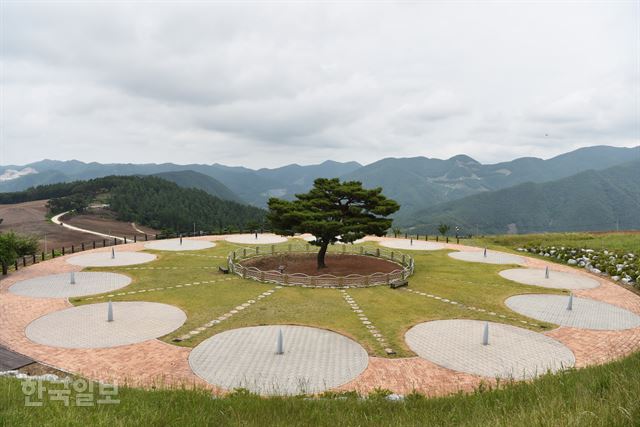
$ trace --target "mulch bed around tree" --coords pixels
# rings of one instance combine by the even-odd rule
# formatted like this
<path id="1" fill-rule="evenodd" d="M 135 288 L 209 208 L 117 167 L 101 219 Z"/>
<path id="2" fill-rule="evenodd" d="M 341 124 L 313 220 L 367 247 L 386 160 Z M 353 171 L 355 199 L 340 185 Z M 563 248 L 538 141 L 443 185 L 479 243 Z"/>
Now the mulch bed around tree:
<path id="1" fill-rule="evenodd" d="M 387 260 L 370 256 L 332 254 L 328 254 L 325 259 L 325 263 L 327 267 L 320 270 L 317 269 L 317 254 L 283 254 L 282 255 L 266 256 L 258 257 L 239 262 L 246 267 L 255 267 L 263 271 L 277 271 L 280 265 L 285 265 L 285 274 L 302 273 L 313 276 L 323 274 L 331 274 L 337 276 L 346 276 L 350 274 L 354 274 L 369 275 L 377 272 L 384 273 L 388 273 L 402 268 L 400 265 Z"/>

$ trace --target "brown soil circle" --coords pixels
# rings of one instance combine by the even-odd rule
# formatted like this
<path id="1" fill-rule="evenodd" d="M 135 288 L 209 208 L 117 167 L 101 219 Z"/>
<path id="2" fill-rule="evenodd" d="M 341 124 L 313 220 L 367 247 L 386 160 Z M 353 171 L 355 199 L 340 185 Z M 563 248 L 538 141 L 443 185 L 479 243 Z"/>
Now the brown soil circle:
<path id="1" fill-rule="evenodd" d="M 260 256 L 240 261 L 239 264 L 245 267 L 254 267 L 262 271 L 279 271 L 279 266 L 284 266 L 284 274 L 302 273 L 311 276 L 316 276 L 324 274 L 330 274 L 336 276 L 347 276 L 351 274 L 368 275 L 375 273 L 389 273 L 395 270 L 400 270 L 403 268 L 400 264 L 381 258 L 371 256 L 344 254 L 327 254 L 325 258 L 325 263 L 327 267 L 322 269 L 317 268 L 317 254 L 279 254 L 275 255 Z"/>

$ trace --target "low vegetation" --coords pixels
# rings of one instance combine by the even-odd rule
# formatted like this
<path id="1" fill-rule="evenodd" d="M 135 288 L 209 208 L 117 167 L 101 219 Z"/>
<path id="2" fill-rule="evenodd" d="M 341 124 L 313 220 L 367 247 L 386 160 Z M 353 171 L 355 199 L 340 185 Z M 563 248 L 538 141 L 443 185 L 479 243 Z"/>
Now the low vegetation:
<path id="1" fill-rule="evenodd" d="M 0 263 L 7 265 L 11 265 L 13 263 L 20 257 L 34 254 L 38 250 L 39 244 L 37 237 L 9 232 L 4 233 L 0 233 Z"/>
<path id="2" fill-rule="evenodd" d="M 583 426 L 636 426 L 640 417 L 640 402 L 636 393 L 640 388 L 640 352 L 623 359 L 609 364 L 544 376 L 531 382 L 502 385 L 497 391 L 480 388 L 471 394 L 429 399 L 417 394 L 412 394 L 399 401 L 387 399 L 389 392 L 381 390 L 364 399 L 354 393 L 328 394 L 318 398 L 280 397 L 264 398 L 240 391 L 223 398 L 213 398 L 208 391 L 185 389 L 162 389 L 148 390 L 120 388 L 118 394 L 119 404 L 84 407 L 75 406 L 65 407 L 61 401 L 52 401 L 46 393 L 42 407 L 24 407 L 25 398 L 19 380 L 0 378 L 0 425 L 93 425 L 98 426 L 131 425 L 160 426 L 170 425 L 315 426 L 351 426 L 362 425 L 407 426 Z M 62 388 L 60 384 L 51 384 L 48 389 Z M 75 402 L 76 392 L 72 390 L 70 402 Z"/>

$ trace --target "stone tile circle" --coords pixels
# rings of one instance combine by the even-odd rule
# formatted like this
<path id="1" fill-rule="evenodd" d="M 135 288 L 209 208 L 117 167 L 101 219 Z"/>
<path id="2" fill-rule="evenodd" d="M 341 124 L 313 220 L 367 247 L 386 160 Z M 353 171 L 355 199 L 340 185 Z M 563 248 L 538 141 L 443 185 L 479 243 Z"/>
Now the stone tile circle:
<path id="1" fill-rule="evenodd" d="M 321 392 L 346 383 L 355 378 L 366 369 L 368 362 L 367 353 L 361 345 L 350 339 L 334 332 L 322 329 L 301 326 L 279 325 L 270 325 L 234 329 L 220 333 L 204 341 L 193 349 L 189 357 L 189 362 L 194 373 L 208 382 L 225 389 L 246 388 L 257 393 L 271 395 L 286 395 Z M 282 329 L 284 354 L 276 354 L 278 334 Z"/>
<path id="2" fill-rule="evenodd" d="M 39 298 L 64 298 L 98 294 L 113 291 L 125 287 L 131 283 L 131 278 L 125 275 L 113 273 L 101 272 L 74 272 L 73 275 L 75 283 L 71 283 L 72 273 L 67 273 L 42 276 L 18 282 L 9 288 L 10 292 L 18 295 Z"/>
<path id="3" fill-rule="evenodd" d="M 572 297 L 572 310 L 568 310 L 570 296 L 541 294 L 514 295 L 505 301 L 506 305 L 514 311 L 523 315 L 553 324 L 577 328 L 600 330 L 622 330 L 640 327 L 640 317 L 628 310 L 603 302 L 585 298 Z"/>
<path id="4" fill-rule="evenodd" d="M 493 322 L 489 322 L 488 345 L 483 345 L 484 321 L 452 319 L 426 322 L 416 325 L 405 334 L 405 339 L 409 347 L 419 356 L 445 368 L 487 377 L 498 378 L 529 379 L 550 371 L 555 372 L 575 365 L 575 358 L 572 352 L 561 343 L 542 334 L 513 326 Z"/>
<path id="5" fill-rule="evenodd" d="M 179 308 L 166 304 L 147 302 L 113 302 L 113 322 L 107 322 L 108 310 L 108 303 L 93 304 L 75 307 L 50 313 L 35 320 L 26 327 L 25 332 L 27 338 L 36 343 L 53 347 L 70 348 L 106 348 L 132 344 L 163 336 L 180 327 L 186 321 L 186 314 Z"/>
<path id="6" fill-rule="evenodd" d="M 458 260 L 491 264 L 525 264 L 525 259 L 519 256 L 501 252 L 487 250 L 487 254 L 485 258 L 484 251 L 466 251 L 452 252 L 448 254 L 451 257 Z"/>
<path id="7" fill-rule="evenodd" d="M 145 244 L 146 249 L 166 251 L 187 251 L 207 249 L 215 246 L 214 242 L 199 240 L 194 240 L 183 238 L 181 245 L 179 237 L 176 239 L 170 239 L 153 241 Z"/>
<path id="8" fill-rule="evenodd" d="M 597 280 L 578 274 L 549 270 L 549 278 L 545 277 L 545 269 L 519 268 L 500 271 L 499 275 L 509 280 L 524 284 L 557 289 L 590 289 L 598 287 L 600 285 Z"/>
<path id="9" fill-rule="evenodd" d="M 286 237 L 280 236 L 270 233 L 262 233 L 264 234 L 257 233 L 257 239 L 255 234 L 239 234 L 231 235 L 225 238 L 226 241 L 234 243 L 254 245 L 252 244 L 275 244 L 285 242 L 288 240 Z"/>
<path id="10" fill-rule="evenodd" d="M 379 244 L 386 247 L 398 249 L 413 250 L 421 250 L 426 251 L 439 250 L 444 249 L 445 246 L 443 244 L 429 241 L 419 240 L 401 239 L 395 239 L 391 240 L 383 240 L 379 242 Z"/>
<path id="11" fill-rule="evenodd" d="M 78 266 L 89 267 L 108 267 L 125 266 L 145 263 L 150 262 L 156 259 L 156 256 L 152 254 L 141 252 L 137 252 L 121 251 L 115 250 L 115 258 L 112 258 L 112 251 L 90 253 L 74 256 L 68 259 L 67 258 L 67 263 Z"/>

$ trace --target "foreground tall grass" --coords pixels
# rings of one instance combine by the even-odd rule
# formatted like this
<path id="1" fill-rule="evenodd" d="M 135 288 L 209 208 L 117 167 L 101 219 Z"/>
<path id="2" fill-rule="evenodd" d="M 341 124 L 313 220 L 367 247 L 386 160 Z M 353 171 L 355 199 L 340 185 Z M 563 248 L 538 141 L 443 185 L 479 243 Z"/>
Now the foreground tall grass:
<path id="1" fill-rule="evenodd" d="M 121 389 L 119 394 L 120 404 L 91 407 L 65 407 L 59 402 L 46 402 L 41 408 L 25 408 L 20 382 L 14 379 L 0 379 L 0 425 L 19 426 L 57 425 L 61 426 L 82 425 L 111 426 L 127 425 L 150 426 L 181 425 L 206 425 L 281 426 L 288 425 L 311 426 L 354 426 L 365 425 L 388 426 L 400 425 L 475 426 L 640 426 L 640 352 L 629 357 L 610 364 L 545 376 L 533 382 L 512 384 L 495 391 L 478 391 L 472 394 L 430 399 L 415 395 L 408 396 L 403 402 L 388 401 L 379 395 L 364 399 L 353 396 L 318 399 L 306 399 L 301 397 L 279 398 L 263 398 L 243 393 L 237 393 L 225 398 L 214 399 L 207 392 L 194 390 L 157 390 Z"/>

